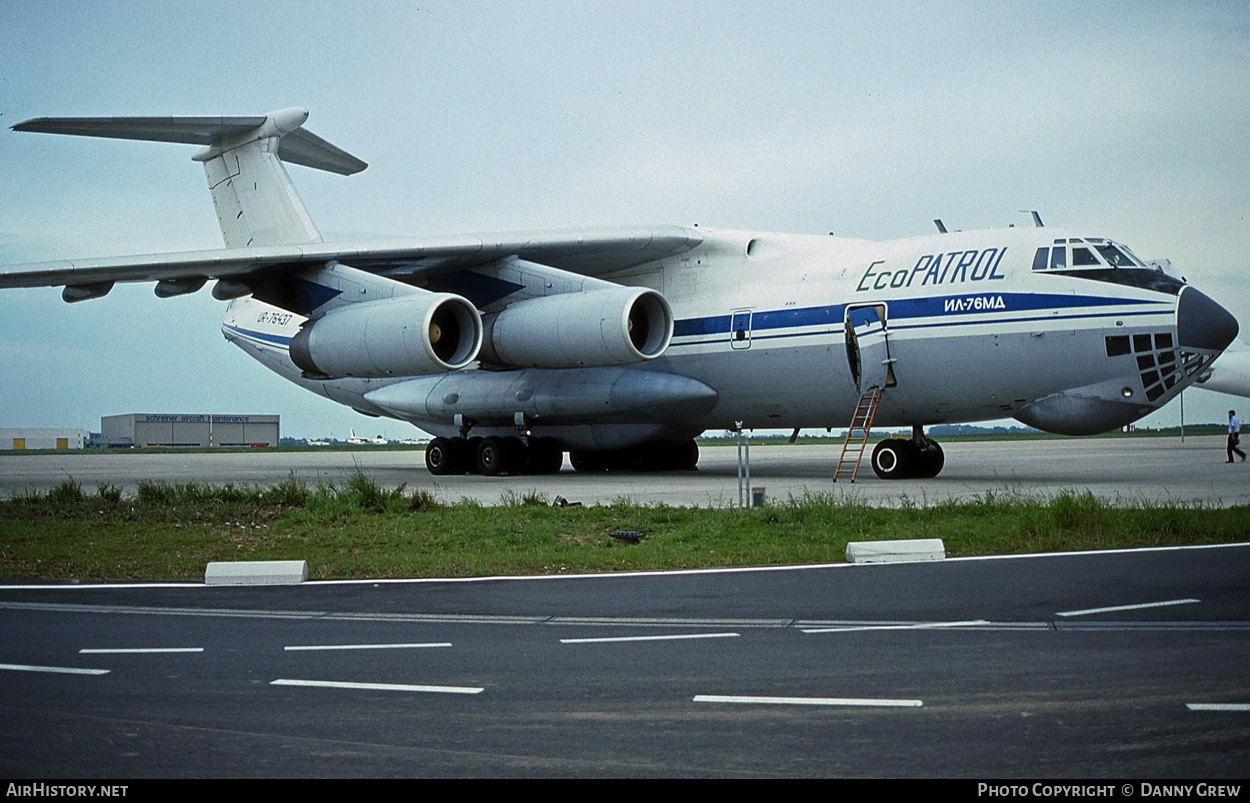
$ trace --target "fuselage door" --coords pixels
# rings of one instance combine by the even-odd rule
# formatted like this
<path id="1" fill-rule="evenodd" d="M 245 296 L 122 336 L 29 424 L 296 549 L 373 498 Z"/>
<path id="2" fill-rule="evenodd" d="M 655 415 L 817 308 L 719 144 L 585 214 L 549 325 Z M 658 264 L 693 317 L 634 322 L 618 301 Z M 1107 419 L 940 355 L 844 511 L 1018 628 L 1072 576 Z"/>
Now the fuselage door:
<path id="1" fill-rule="evenodd" d="M 845 325 L 847 358 L 852 378 L 861 394 L 875 388 L 883 389 L 896 385 L 889 351 L 888 332 L 886 324 L 886 308 L 884 304 L 847 307 Z"/>
<path id="2" fill-rule="evenodd" d="M 730 336 L 731 348 L 736 349 L 749 349 L 751 344 L 752 310 L 738 310 L 733 312 L 731 316 Z"/>

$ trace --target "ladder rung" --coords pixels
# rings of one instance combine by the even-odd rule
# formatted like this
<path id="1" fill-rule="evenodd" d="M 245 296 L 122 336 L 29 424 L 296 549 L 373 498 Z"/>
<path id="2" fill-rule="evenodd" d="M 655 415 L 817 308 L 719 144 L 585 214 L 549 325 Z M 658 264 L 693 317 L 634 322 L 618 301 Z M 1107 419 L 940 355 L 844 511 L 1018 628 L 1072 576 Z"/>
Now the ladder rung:
<path id="1" fill-rule="evenodd" d="M 834 482 L 841 476 L 850 476 L 853 483 L 857 475 L 866 448 L 875 414 L 881 395 L 881 389 L 874 389 L 861 395 L 848 430 L 839 461 L 835 469 Z"/>

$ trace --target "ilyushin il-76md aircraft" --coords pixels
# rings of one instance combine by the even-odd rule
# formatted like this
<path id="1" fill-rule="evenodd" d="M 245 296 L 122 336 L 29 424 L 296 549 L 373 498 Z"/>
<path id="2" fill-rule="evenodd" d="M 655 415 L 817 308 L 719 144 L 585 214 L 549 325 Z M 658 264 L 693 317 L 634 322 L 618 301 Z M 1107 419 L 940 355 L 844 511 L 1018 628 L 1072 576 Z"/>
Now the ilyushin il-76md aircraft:
<path id="1" fill-rule="evenodd" d="M 437 436 L 426 447 L 426 465 L 433 474 L 555 472 L 568 452 L 575 470 L 689 470 L 698 462 L 697 436 L 707 429 L 836 428 L 911 427 L 912 437 L 882 440 L 871 453 L 871 467 L 882 478 L 933 477 L 943 466 L 942 450 L 923 430 L 930 425 L 1011 417 L 1047 432 L 1080 435 L 1114 430 L 1148 415 L 1202 377 L 1239 332 L 1235 318 L 1206 295 L 1096 232 L 1033 227 L 944 233 L 880 242 L 835 237 L 714 230 L 677 226 L 449 236 L 344 244 L 324 242 L 288 177 L 287 162 L 350 176 L 367 164 L 302 128 L 309 112 L 294 108 L 248 117 L 39 118 L 12 127 L 18 131 L 185 143 L 201 146 L 192 158 L 204 166 L 225 249 L 17 265 L 0 272 L 0 287 L 62 286 L 66 302 L 105 296 L 116 282 L 154 282 L 158 298 L 196 292 L 213 279 L 212 296 L 229 303 L 222 329 L 227 339 L 286 379 L 366 414 L 405 420 Z"/>

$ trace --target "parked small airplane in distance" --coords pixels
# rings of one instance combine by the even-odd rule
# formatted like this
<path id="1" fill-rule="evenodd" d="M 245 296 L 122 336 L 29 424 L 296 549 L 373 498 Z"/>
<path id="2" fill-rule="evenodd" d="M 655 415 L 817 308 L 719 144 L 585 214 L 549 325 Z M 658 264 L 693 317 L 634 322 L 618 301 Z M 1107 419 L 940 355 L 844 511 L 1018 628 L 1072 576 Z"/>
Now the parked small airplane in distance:
<path id="1" fill-rule="evenodd" d="M 389 441 L 380 435 L 370 438 L 362 437 L 355 434 L 354 429 L 351 429 L 347 443 L 350 445 L 389 445 Z"/>
<path id="2" fill-rule="evenodd" d="M 871 466 L 881 478 L 934 477 L 944 465 L 941 447 L 924 435 L 924 426 L 1009 417 L 1049 432 L 1080 435 L 1115 430 L 1159 408 L 1202 377 L 1239 331 L 1237 321 L 1212 299 L 1097 232 L 1030 227 L 945 233 L 884 242 L 674 226 L 426 237 L 391 242 L 324 243 L 289 179 L 284 161 L 350 176 L 367 164 L 302 128 L 308 111 L 292 108 L 249 117 L 41 118 L 14 125 L 20 131 L 198 144 L 226 249 L 16 265 L 0 273 L 0 287 L 60 286 L 69 302 L 105 296 L 116 282 L 152 281 L 160 298 L 195 292 L 213 278 L 213 297 L 228 302 L 224 336 L 281 376 L 362 413 L 405 420 L 437 435 L 426 448 L 427 467 L 435 474 L 478 472 L 487 475 L 559 471 L 566 450 L 575 470 L 695 468 L 699 432 L 736 428 L 845 428 L 866 443 L 871 426 L 911 427 L 912 439 L 885 439 L 872 451 Z"/>

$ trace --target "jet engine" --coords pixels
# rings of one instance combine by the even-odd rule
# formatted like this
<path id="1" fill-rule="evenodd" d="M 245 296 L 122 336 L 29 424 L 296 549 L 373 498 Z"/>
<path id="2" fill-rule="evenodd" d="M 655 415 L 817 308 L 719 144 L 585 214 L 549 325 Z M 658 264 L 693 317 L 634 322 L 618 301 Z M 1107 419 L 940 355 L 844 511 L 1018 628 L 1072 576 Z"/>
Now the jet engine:
<path id="1" fill-rule="evenodd" d="M 379 301 L 345 305 L 305 324 L 291 340 L 290 355 L 293 362 L 309 375 L 327 377 L 379 377 L 424 375 L 463 368 L 475 359 L 482 343 L 483 327 L 480 315 L 474 306 L 464 298 L 453 294 L 422 292 Z"/>
<path id="2" fill-rule="evenodd" d="M 671 307 L 661 294 L 650 288 L 617 287 L 534 298 L 512 304 L 485 321 L 487 331 L 481 359 L 515 367 L 564 368 L 621 365 L 653 359 L 663 354 L 672 339 L 674 323 Z"/>

